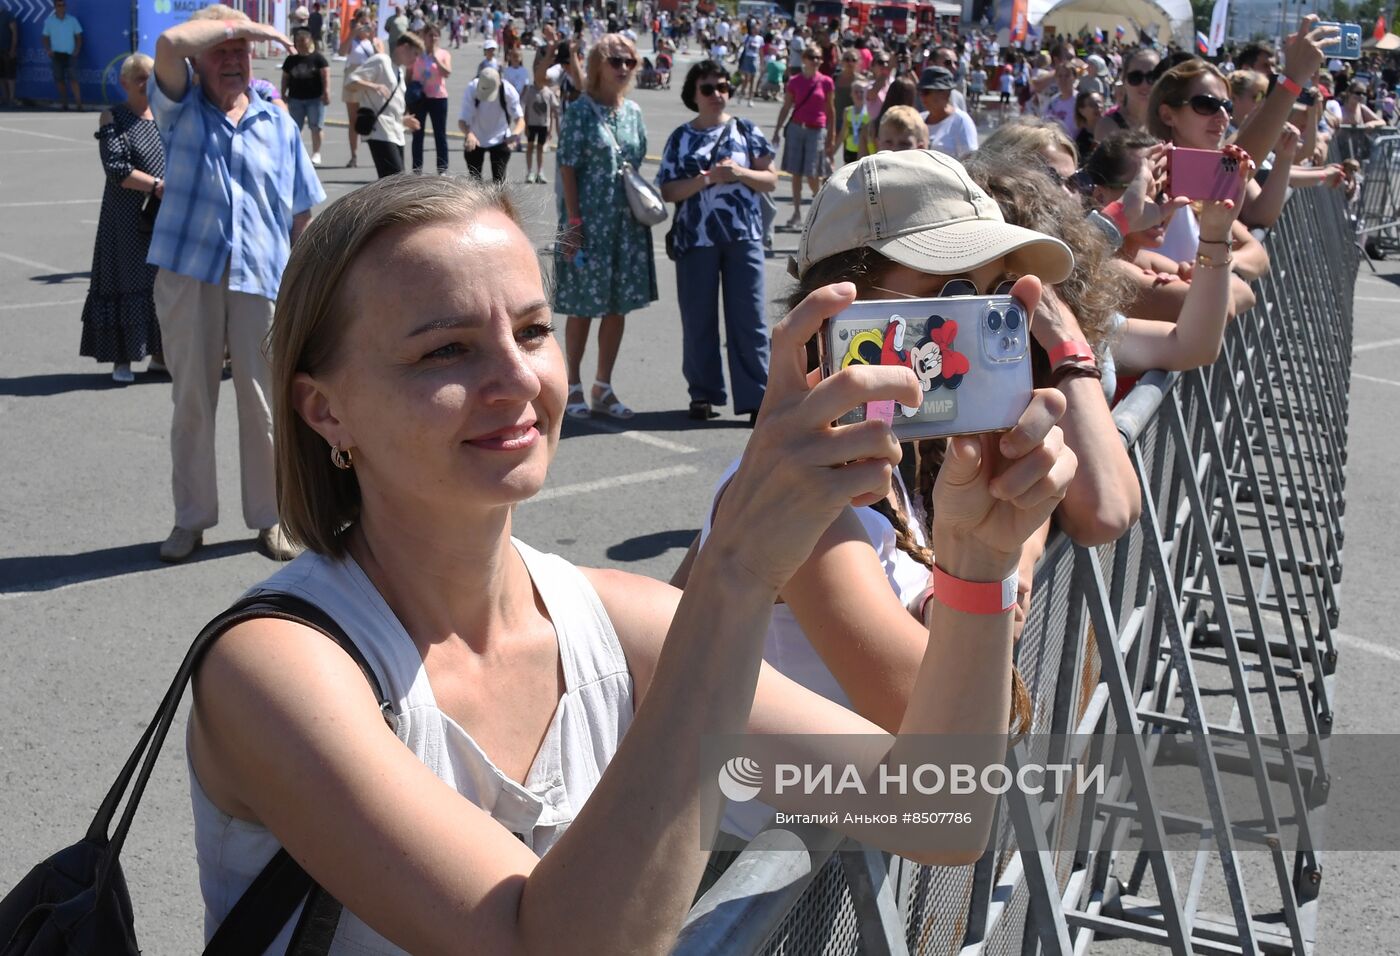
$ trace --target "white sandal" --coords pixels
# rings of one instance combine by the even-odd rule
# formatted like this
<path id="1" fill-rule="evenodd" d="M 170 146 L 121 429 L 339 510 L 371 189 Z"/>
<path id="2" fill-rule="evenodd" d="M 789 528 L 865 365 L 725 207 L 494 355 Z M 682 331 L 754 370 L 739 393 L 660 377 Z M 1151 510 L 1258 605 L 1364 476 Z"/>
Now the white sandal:
<path id="1" fill-rule="evenodd" d="M 603 389 L 601 395 L 591 398 L 592 412 L 617 419 L 624 420 L 632 418 L 635 414 L 634 410 L 622 403 L 608 382 L 595 380 L 594 387 Z"/>
<path id="2" fill-rule="evenodd" d="M 590 417 L 590 410 L 585 397 L 582 383 L 575 383 L 569 387 L 565 415 L 570 418 L 577 419 L 585 419 Z"/>

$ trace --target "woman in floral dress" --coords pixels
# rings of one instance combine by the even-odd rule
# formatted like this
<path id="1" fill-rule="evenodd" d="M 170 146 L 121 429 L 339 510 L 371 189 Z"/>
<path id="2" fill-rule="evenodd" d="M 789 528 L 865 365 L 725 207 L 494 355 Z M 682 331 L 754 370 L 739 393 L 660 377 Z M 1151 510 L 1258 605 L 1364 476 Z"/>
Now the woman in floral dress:
<path id="1" fill-rule="evenodd" d="M 567 107 L 561 127 L 558 157 L 563 200 L 560 212 L 561 243 L 555 249 L 555 310 L 567 314 L 565 337 L 569 385 L 566 415 L 586 418 L 590 412 L 625 420 L 635 414 L 616 395 L 610 382 L 624 332 L 625 314 L 658 299 L 651 230 L 632 218 L 619 172 L 624 161 L 639 169 L 646 152 L 646 135 L 640 107 L 624 98 L 639 61 L 634 45 L 622 35 L 608 34 L 589 52 L 584 95 Z M 599 317 L 597 374 L 586 400 L 581 374 L 581 368 L 592 320 Z"/>

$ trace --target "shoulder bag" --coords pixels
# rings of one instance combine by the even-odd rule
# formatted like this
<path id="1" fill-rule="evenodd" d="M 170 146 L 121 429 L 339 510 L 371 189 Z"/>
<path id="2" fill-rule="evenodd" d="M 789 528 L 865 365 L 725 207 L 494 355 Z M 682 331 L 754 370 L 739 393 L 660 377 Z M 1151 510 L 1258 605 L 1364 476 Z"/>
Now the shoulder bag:
<path id="1" fill-rule="evenodd" d="M 391 102 L 402 80 L 401 72 L 396 66 L 395 71 L 395 85 L 377 112 L 366 107 L 359 107 L 356 112 L 355 121 L 355 132 L 362 136 L 368 136 L 373 133 L 380 117 Z"/>
<path id="2" fill-rule="evenodd" d="M 354 643 L 328 614 L 309 602 L 289 595 L 270 593 L 242 599 L 205 626 L 194 641 L 156 713 L 98 809 L 83 839 L 39 863 L 0 902 L 0 956 L 139 956 L 134 929 L 134 916 L 126 881 L 118 859 L 140 801 L 185 690 L 205 653 L 223 633 L 240 623 L 259 618 L 275 618 L 300 623 L 324 633 L 354 659 L 376 695 L 386 722 L 395 729 L 397 718 L 369 664 Z M 205 956 L 246 956 L 264 953 L 302 902 L 307 901 L 287 951 L 289 956 L 323 956 L 330 950 L 342 908 L 281 848 L 227 915 L 203 952 Z M 127 802 L 114 832 L 110 826 L 123 797 Z"/>
<path id="3" fill-rule="evenodd" d="M 601 128 L 617 154 L 620 165 L 619 172 L 632 216 L 642 225 L 650 227 L 665 221 L 668 217 L 666 205 L 658 190 L 641 176 L 626 158 L 616 138 L 613 134 L 596 102 L 590 97 L 588 101 L 598 119 Z"/>

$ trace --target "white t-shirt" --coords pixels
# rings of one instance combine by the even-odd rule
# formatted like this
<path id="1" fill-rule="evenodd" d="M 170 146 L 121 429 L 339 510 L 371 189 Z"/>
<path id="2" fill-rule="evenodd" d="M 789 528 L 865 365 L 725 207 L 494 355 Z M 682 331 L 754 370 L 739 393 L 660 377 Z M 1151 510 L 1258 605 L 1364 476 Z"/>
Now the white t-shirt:
<path id="1" fill-rule="evenodd" d="M 1043 118 L 1059 122 L 1072 140 L 1077 132 L 1074 114 L 1075 110 L 1076 95 L 1072 94 L 1067 97 L 1058 96 L 1048 101 L 1042 114 Z"/>
<path id="2" fill-rule="evenodd" d="M 517 92 L 521 92 L 532 83 L 532 72 L 522 64 L 518 66 L 508 66 L 503 69 L 501 75 Z"/>
<path id="3" fill-rule="evenodd" d="M 406 81 L 400 80 L 397 70 L 388 54 L 380 53 L 373 55 L 346 77 L 350 80 L 383 85 L 392 92 L 386 107 L 384 97 L 374 91 L 362 90 L 357 93 L 359 106 L 378 112 L 383 107 L 372 133 L 364 138 L 374 141 L 385 141 L 401 147 L 405 144 L 405 133 L 403 125 L 405 89 Z"/>
<path id="4" fill-rule="evenodd" d="M 482 147 L 487 148 L 498 145 L 505 140 L 513 123 L 523 117 L 519 95 L 513 86 L 503 81 L 501 87 L 504 97 L 506 109 L 502 111 L 500 94 L 483 102 L 477 102 L 476 97 L 479 80 L 473 79 L 463 95 L 459 119 L 466 123 Z"/>
<path id="5" fill-rule="evenodd" d="M 978 136 L 975 124 L 968 113 L 956 108 L 947 118 L 940 122 L 929 126 L 929 147 L 960 159 L 978 148 Z M 920 115 L 927 121 L 927 111 Z"/>

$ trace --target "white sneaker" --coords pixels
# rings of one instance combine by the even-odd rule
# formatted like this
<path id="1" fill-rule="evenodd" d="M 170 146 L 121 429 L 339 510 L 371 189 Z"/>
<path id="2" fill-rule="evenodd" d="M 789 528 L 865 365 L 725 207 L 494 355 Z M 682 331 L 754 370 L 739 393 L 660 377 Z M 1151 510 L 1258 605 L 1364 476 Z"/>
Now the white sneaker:
<path id="1" fill-rule="evenodd" d="M 114 365 L 113 380 L 118 383 L 127 384 L 135 382 L 135 376 L 128 363 L 120 363 Z"/>
<path id="2" fill-rule="evenodd" d="M 312 153 L 311 157 L 311 161 L 314 166 L 319 166 L 323 163 L 320 151 Z"/>

